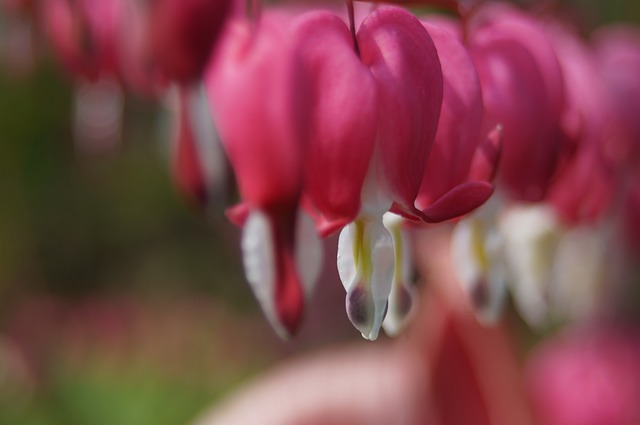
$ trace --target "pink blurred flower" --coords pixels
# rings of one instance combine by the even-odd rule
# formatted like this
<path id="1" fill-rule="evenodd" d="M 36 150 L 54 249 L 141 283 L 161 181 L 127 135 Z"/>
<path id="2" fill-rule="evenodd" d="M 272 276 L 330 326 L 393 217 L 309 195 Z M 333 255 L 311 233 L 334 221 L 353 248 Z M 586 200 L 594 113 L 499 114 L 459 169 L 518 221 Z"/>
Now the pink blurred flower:
<path id="1" fill-rule="evenodd" d="M 437 22 L 433 25 L 428 21 L 423 24 L 434 40 L 442 68 L 444 81 L 443 100 L 435 141 L 427 162 L 415 205 L 433 222 L 443 221 L 463 215 L 483 204 L 493 192 L 492 178 L 497 165 L 500 152 L 501 130 L 487 134 L 482 127 L 484 111 L 481 88 L 475 68 L 465 48 L 450 31 L 457 28 Z"/>
<path id="2" fill-rule="evenodd" d="M 232 0 L 158 0 L 151 2 L 139 0 L 134 0 L 142 10 L 144 17 L 139 23 L 144 26 L 144 41 L 149 65 L 157 67 L 164 77 L 169 80 L 184 83 L 192 82 L 201 76 L 208 62 L 214 46 L 222 30 L 224 24 L 231 10 Z"/>
<path id="3" fill-rule="evenodd" d="M 562 126 L 568 142 L 572 144 L 574 153 L 567 161 L 550 191 L 549 200 L 565 223 L 593 222 L 601 218 L 607 212 L 615 193 L 615 178 L 611 163 L 606 154 L 607 145 L 613 137 L 620 123 L 612 110 L 611 97 L 598 70 L 598 60 L 593 49 L 584 42 L 573 31 L 557 23 L 548 24 L 548 32 L 554 41 L 554 47 L 560 59 L 562 71 L 564 75 L 566 94 L 566 106 L 562 116 Z"/>
<path id="4" fill-rule="evenodd" d="M 573 330 L 547 342 L 535 352 L 528 365 L 528 383 L 531 396 L 541 423 L 548 425 L 615 425 L 637 424 L 640 418 L 640 345 L 637 333 L 628 333 L 619 329 L 603 327 Z"/>
<path id="5" fill-rule="evenodd" d="M 49 0 L 41 3 L 41 19 L 54 49 L 65 68 L 75 76 L 80 76 L 94 81 L 101 77 L 117 75 L 119 64 L 117 45 L 119 24 L 122 2 L 118 0 Z"/>
<path id="6" fill-rule="evenodd" d="M 296 332 L 302 316 L 304 299 L 317 275 L 320 263 L 319 248 L 297 240 L 305 231 L 304 223 L 299 223 L 299 205 L 304 182 L 304 164 L 309 136 L 311 101 L 308 76 L 304 70 L 299 50 L 294 41 L 290 39 L 285 18 L 274 13 L 263 15 L 255 25 L 245 20 L 237 19 L 229 23 L 216 56 L 208 69 L 205 81 L 211 108 L 220 136 L 236 175 L 241 195 L 248 211 L 243 230 L 243 255 L 247 277 L 268 318 L 279 333 L 285 336 Z"/>
<path id="7" fill-rule="evenodd" d="M 511 200 L 532 202 L 542 200 L 565 152 L 558 120 L 564 105 L 563 79 L 558 61 L 550 41 L 539 24 L 521 12 L 505 4 L 493 4 L 489 3 L 478 11 L 466 25 L 466 40 L 480 79 L 489 128 L 499 124 L 503 126 L 503 146 L 497 186 L 505 191 Z"/>

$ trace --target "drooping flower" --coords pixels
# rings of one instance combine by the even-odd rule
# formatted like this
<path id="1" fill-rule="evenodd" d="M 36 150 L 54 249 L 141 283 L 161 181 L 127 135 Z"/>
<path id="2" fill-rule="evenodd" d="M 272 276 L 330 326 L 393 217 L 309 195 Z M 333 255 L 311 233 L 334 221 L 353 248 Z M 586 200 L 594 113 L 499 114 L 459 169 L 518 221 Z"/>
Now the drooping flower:
<path id="1" fill-rule="evenodd" d="M 307 65 L 315 71 L 314 80 L 317 91 L 322 93 L 313 117 L 314 135 L 308 163 L 309 170 L 307 196 L 312 208 L 320 216 L 320 232 L 327 234 L 349 223 L 341 232 L 338 249 L 338 269 L 347 293 L 347 312 L 353 324 L 368 339 L 376 339 L 387 311 L 394 270 L 394 249 L 392 237 L 382 223 L 382 215 L 390 209 L 414 217 L 421 217 L 421 212 L 413 205 L 421 183 L 425 163 L 435 135 L 442 98 L 442 74 L 436 50 L 429 35 L 416 18 L 403 9 L 387 7 L 378 9 L 363 21 L 357 33 L 355 47 L 346 25 L 333 15 L 322 13 L 306 17 L 297 25 L 297 32 L 305 45 Z"/>
<path id="2" fill-rule="evenodd" d="M 437 222 L 456 218 L 469 212 L 485 202 L 493 191 L 492 181 L 500 153 L 500 129 L 495 129 L 487 134 L 482 129 L 483 111 L 481 90 L 475 68 L 466 50 L 455 35 L 456 25 L 436 18 L 433 24 L 430 19 L 422 23 L 432 37 L 437 49 L 443 73 L 444 84 L 442 109 L 435 140 L 426 165 L 419 193 L 416 199 L 416 207 L 421 210 L 428 221 Z M 385 322 L 385 329 L 398 329 L 406 319 L 400 312 L 409 313 L 414 291 L 411 280 L 413 273 L 412 257 L 408 242 L 410 237 L 406 229 L 407 224 L 395 223 L 391 229 L 396 255 L 396 263 L 392 292 L 395 296 L 389 298 L 389 309 L 392 313 Z M 465 282 L 482 290 L 482 282 L 470 276 Z M 472 292 L 479 289 L 468 288 Z M 398 220 L 386 220 L 393 223 Z"/>
<path id="3" fill-rule="evenodd" d="M 52 0 L 41 3 L 41 18 L 52 45 L 65 68 L 75 76 L 80 76 L 89 80 L 94 81 L 100 77 L 116 75 L 119 65 L 119 57 L 117 47 L 118 31 L 122 2 L 118 0 Z"/>
<path id="4" fill-rule="evenodd" d="M 553 321 L 561 321 L 582 317 L 593 311 L 608 276 L 607 266 L 612 234 L 608 219 L 615 193 L 616 172 L 607 152 L 620 124 L 612 109 L 610 96 L 599 73 L 595 52 L 572 31 L 556 23 L 547 23 L 546 31 L 554 41 L 554 48 L 560 61 L 564 79 L 566 105 L 561 116 L 561 126 L 566 139 L 572 146 L 573 153 L 567 159 L 550 186 L 545 204 L 515 209 L 506 214 L 502 223 L 506 240 L 506 258 L 512 273 L 511 279 L 514 299 L 521 314 L 531 325 L 539 327 Z M 538 233 L 519 230 L 525 228 L 528 216 L 537 218 L 529 227 L 539 229 Z M 518 234 L 529 236 L 516 240 L 513 236 Z"/>
<path id="5" fill-rule="evenodd" d="M 557 24 L 549 24 L 548 31 L 554 39 L 554 45 L 561 62 L 561 68 L 565 78 L 566 97 L 567 101 L 562 117 L 562 126 L 568 140 L 573 146 L 574 153 L 568 160 L 562 171 L 554 182 L 549 195 L 549 200 L 563 221 L 567 223 L 594 222 L 601 218 L 611 205 L 614 194 L 614 175 L 613 164 L 607 157 L 608 146 L 620 125 L 612 107 L 612 99 L 599 72 L 595 51 L 570 30 Z"/>
<path id="6" fill-rule="evenodd" d="M 132 8 L 136 8 L 135 12 L 141 14 L 142 18 L 137 23 L 142 26 L 144 49 L 143 53 L 148 66 L 157 68 L 166 79 L 182 83 L 189 83 L 201 76 L 207 64 L 215 43 L 230 12 L 232 2 L 228 0 L 158 0 L 151 2 L 139 0 L 133 0 Z"/>
<path id="7" fill-rule="evenodd" d="M 541 202 L 547 201 L 557 189 L 558 176 L 566 173 L 566 164 L 578 143 L 565 119 L 571 97 L 570 80 L 573 76 L 561 67 L 560 56 L 543 24 L 506 4 L 487 4 L 471 17 L 463 31 L 480 77 L 488 122 L 501 124 L 503 143 L 496 185 L 499 195 L 472 217 L 459 223 L 454 232 L 453 255 L 459 265 L 461 282 L 474 302 L 479 318 L 485 322 L 494 322 L 499 316 L 507 285 L 511 286 L 515 301 L 525 319 L 532 325 L 540 325 L 548 320 L 551 283 L 557 262 L 554 256 L 558 247 L 571 238 L 565 234 L 553 208 Z"/>
<path id="8" fill-rule="evenodd" d="M 255 25 L 245 20 L 235 20 L 229 23 L 218 52 L 208 70 L 205 81 L 212 111 L 221 139 L 235 172 L 240 192 L 248 212 L 243 228 L 242 245 L 246 275 L 267 317 L 278 332 L 284 336 L 296 333 L 303 313 L 304 300 L 319 271 L 320 257 L 319 245 L 299 240 L 312 235 L 305 231 L 308 227 L 300 216 L 299 206 L 304 180 L 304 162 L 309 131 L 310 98 L 308 79 L 303 67 L 299 51 L 287 31 L 287 22 L 275 14 L 264 14 Z"/>
<path id="9" fill-rule="evenodd" d="M 312 77 L 311 81 L 315 100 L 306 169 L 305 192 L 310 210 L 317 216 L 319 234 L 326 237 L 356 219 L 361 207 L 361 191 L 374 150 L 378 121 L 377 83 L 369 68 L 364 65 L 356 53 L 349 29 L 339 17 L 328 12 L 313 12 L 302 16 L 293 24 L 293 32 L 300 38 L 301 52 L 305 66 Z"/>
<path id="10" fill-rule="evenodd" d="M 636 28 L 620 25 L 601 28 L 594 35 L 593 40 L 596 53 L 595 64 L 610 96 L 611 105 L 618 120 L 618 125 L 610 131 L 615 133 L 607 142 L 605 149 L 606 158 L 617 166 L 626 168 L 633 167 L 640 158 L 640 121 L 639 117 L 640 105 L 640 80 L 638 76 L 640 69 L 640 31 Z"/>
<path id="11" fill-rule="evenodd" d="M 530 202 L 543 200 L 566 150 L 559 124 L 559 116 L 564 107 L 563 79 L 558 60 L 551 43 L 539 24 L 511 7 L 487 4 L 467 24 L 467 44 L 477 70 L 482 88 L 486 116 L 490 123 L 489 129 L 500 123 L 503 128 L 503 141 L 500 166 L 497 177 L 497 187 L 506 192 L 509 199 Z"/>

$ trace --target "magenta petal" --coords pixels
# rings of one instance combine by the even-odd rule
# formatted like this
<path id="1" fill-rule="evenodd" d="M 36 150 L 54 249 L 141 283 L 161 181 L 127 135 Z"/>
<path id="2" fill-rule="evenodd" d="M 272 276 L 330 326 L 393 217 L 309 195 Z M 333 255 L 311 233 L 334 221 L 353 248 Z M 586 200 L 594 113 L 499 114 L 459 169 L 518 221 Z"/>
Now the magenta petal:
<path id="1" fill-rule="evenodd" d="M 370 69 L 378 83 L 379 94 L 378 103 L 378 153 L 384 180 L 394 202 L 401 208 L 411 210 L 422 181 L 425 164 L 434 139 L 440 114 L 443 91 L 443 77 L 436 49 L 429 34 L 415 17 L 403 9 L 388 7 L 382 7 L 367 17 L 362 24 L 357 35 L 362 61 Z"/>
<path id="2" fill-rule="evenodd" d="M 597 59 L 597 63 L 600 73 L 610 95 L 615 114 L 620 122 L 615 130 L 618 134 L 607 142 L 606 151 L 608 157 L 617 165 L 628 166 L 636 163 L 640 155 L 640 121 L 637 114 L 640 109 L 640 54 L 640 29 L 619 24 L 614 26 L 606 27 L 598 30 L 595 36 Z"/>
<path id="3" fill-rule="evenodd" d="M 533 16 L 509 4 L 501 2 L 487 2 L 480 10 L 474 21 L 490 25 L 494 32 L 507 34 L 527 49 L 534 59 L 537 68 L 543 77 L 546 95 L 549 101 L 549 112 L 555 116 L 559 115 L 564 107 L 565 99 L 564 79 L 558 57 L 555 50 L 553 41 L 548 37 L 542 24 L 536 21 Z"/>
<path id="4" fill-rule="evenodd" d="M 229 220 L 235 225 L 239 227 L 243 227 L 250 213 L 250 208 L 248 204 L 244 202 L 241 202 L 226 209 L 225 214 Z"/>
<path id="5" fill-rule="evenodd" d="M 213 61 L 207 72 L 205 82 L 213 114 L 219 133 L 235 172 L 242 198 L 253 206 L 269 209 L 279 205 L 297 205 L 302 191 L 304 176 L 304 161 L 308 137 L 311 99 L 308 90 L 308 80 L 294 43 L 285 29 L 286 25 L 273 15 L 263 14 L 257 27 L 252 28 L 248 22 L 240 21 L 230 22 Z"/>
<path id="6" fill-rule="evenodd" d="M 295 233 L 295 214 L 288 216 L 281 214 L 271 217 L 274 240 L 275 268 L 275 306 L 278 319 L 291 336 L 297 332 L 302 318 L 304 306 L 304 295 L 297 269 L 294 255 Z"/>
<path id="7" fill-rule="evenodd" d="M 546 27 L 530 15 L 506 4 L 488 3 L 479 9 L 469 23 L 468 32 L 469 48 L 480 77 L 485 105 L 486 120 L 485 129 L 502 124 L 504 138 L 498 174 L 498 184 L 512 200 L 535 202 L 544 199 L 551 184 L 568 152 L 567 139 L 561 125 L 566 109 L 568 85 L 573 77 L 565 73 L 561 66 L 564 54 L 558 51 L 558 42 L 550 36 Z"/>
<path id="8" fill-rule="evenodd" d="M 485 181 L 471 181 L 455 187 L 425 209 L 422 212 L 424 216 L 422 220 L 432 223 L 440 222 L 459 217 L 472 211 L 487 201 L 492 194 L 494 189 L 493 185 Z"/>
<path id="9" fill-rule="evenodd" d="M 479 79 L 472 61 L 465 47 L 446 29 L 427 23 L 423 24 L 433 39 L 439 54 L 444 80 L 444 87 L 442 109 L 434 144 L 428 160 L 416 202 L 417 209 L 425 209 L 432 202 L 437 200 L 454 187 L 468 180 L 469 171 L 476 148 L 482 141 L 481 128 L 483 116 L 483 104 Z"/>
<path id="10" fill-rule="evenodd" d="M 500 124 L 491 131 L 483 143 L 477 148 L 473 158 L 469 175 L 469 180 L 483 181 L 492 182 L 498 169 L 502 148 L 503 130 Z"/>
<path id="11" fill-rule="evenodd" d="M 320 231 L 325 236 L 339 229 L 345 224 L 354 220 L 360 209 L 360 195 L 364 179 L 368 169 L 376 138 L 377 120 L 376 86 L 372 74 L 361 62 L 355 51 L 351 35 L 345 23 L 338 17 L 327 12 L 314 12 L 304 15 L 293 24 L 293 36 L 299 41 L 304 64 L 310 74 L 315 102 L 313 113 L 311 137 L 306 166 L 305 195 L 316 210 L 322 223 Z"/>
<path id="12" fill-rule="evenodd" d="M 120 7 L 123 2 L 108 0 L 77 1 L 59 0 L 50 0 L 42 3 L 41 12 L 46 34 L 59 59 L 67 70 L 76 76 L 80 76 L 90 80 L 95 80 L 102 76 L 115 74 L 119 64 L 118 53 L 116 49 L 121 12 Z"/>
<path id="13" fill-rule="evenodd" d="M 504 140 L 499 173 L 499 183 L 513 199 L 537 202 L 543 198 L 556 171 L 562 149 L 559 137 L 560 133 L 557 115 L 552 114 L 552 101 L 548 94 L 546 81 L 535 56 L 520 39 L 515 28 L 493 25 L 488 25 L 473 33 L 471 51 L 481 81 L 486 112 L 489 119 L 488 126 L 502 124 L 504 129 Z"/>
<path id="14" fill-rule="evenodd" d="M 147 20 L 148 24 L 146 37 L 149 43 L 149 49 L 147 53 L 159 66 L 167 78 L 183 83 L 192 81 L 200 77 L 204 70 L 216 40 L 230 11 L 232 2 L 228 0 L 157 0 L 149 3 Z"/>
<path id="15" fill-rule="evenodd" d="M 242 231 L 242 249 L 245 272 L 248 281 L 267 318 L 280 336 L 286 338 L 294 334 L 297 330 L 301 321 L 304 307 L 304 291 L 296 263 L 296 259 L 297 207 L 288 210 L 275 212 L 267 210 L 252 209 Z"/>

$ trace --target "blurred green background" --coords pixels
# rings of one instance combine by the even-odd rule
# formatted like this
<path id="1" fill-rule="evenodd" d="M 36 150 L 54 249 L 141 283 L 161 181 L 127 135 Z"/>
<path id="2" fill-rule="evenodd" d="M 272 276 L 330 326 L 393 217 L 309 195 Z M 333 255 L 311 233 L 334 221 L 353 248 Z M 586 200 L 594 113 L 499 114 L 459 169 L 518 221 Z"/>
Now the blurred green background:
<path id="1" fill-rule="evenodd" d="M 123 137 L 116 149 L 102 154 L 83 153 L 74 145 L 72 123 L 73 84 L 45 53 L 28 75 L 19 75 L 5 68 L 0 69 L 0 424 L 61 425 L 142 424 L 169 425 L 186 423 L 230 390 L 282 357 L 340 340 L 359 338 L 349 325 L 343 310 L 342 287 L 330 276 L 324 280 L 300 339 L 293 343 L 279 342 L 263 319 L 242 276 L 236 230 L 222 218 L 209 222 L 189 208 L 175 192 L 168 168 L 166 110 L 148 100 L 127 96 L 123 114 Z M 571 1 L 565 2 L 586 32 L 603 23 L 620 20 L 639 21 L 640 3 L 633 1 Z"/>
<path id="2" fill-rule="evenodd" d="M 85 424 L 184 424 L 242 382 L 282 358 L 333 341 L 356 337 L 343 311 L 343 290 L 338 281 L 329 281 L 317 296 L 300 339 L 286 343 L 279 340 L 265 321 L 242 274 L 237 230 L 221 215 L 207 219 L 187 205 L 174 188 L 169 165 L 170 115 L 163 105 L 129 95 L 124 103 L 122 140 L 111 150 L 91 154 L 75 145 L 72 122 L 74 85 L 46 55 L 28 75 L 17 75 L 0 68 L 0 424 L 80 425 Z M 331 320 L 321 318 L 335 310 Z"/>

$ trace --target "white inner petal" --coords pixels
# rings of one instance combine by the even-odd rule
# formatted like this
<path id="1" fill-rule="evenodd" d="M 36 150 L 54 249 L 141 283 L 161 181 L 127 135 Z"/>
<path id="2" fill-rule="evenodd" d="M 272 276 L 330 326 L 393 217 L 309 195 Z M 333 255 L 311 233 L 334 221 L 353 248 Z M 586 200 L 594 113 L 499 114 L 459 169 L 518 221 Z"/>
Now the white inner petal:
<path id="1" fill-rule="evenodd" d="M 391 236 L 383 225 L 381 217 L 377 220 L 361 218 L 345 227 L 340 234 L 338 249 L 338 269 L 341 280 L 347 292 L 347 308 L 354 326 L 361 332 L 364 338 L 372 340 L 376 339 L 385 316 L 394 272 L 394 254 Z M 357 304 L 350 304 L 356 299 L 351 297 L 357 293 Z"/>
<path id="2" fill-rule="evenodd" d="M 392 237 L 394 253 L 394 270 L 391 291 L 389 297 L 389 305 L 387 314 L 383 322 L 383 327 L 386 333 L 391 336 L 395 336 L 399 334 L 413 314 L 417 298 L 416 291 L 412 279 L 414 270 L 413 265 L 412 250 L 409 236 L 402 227 L 404 219 L 398 215 L 388 212 L 383 216 L 383 223 Z M 409 303 L 409 309 L 405 308 L 407 303 Z"/>
<path id="3" fill-rule="evenodd" d="M 499 319 L 504 303 L 506 292 L 506 283 L 505 262 L 503 248 L 503 239 L 497 229 L 495 219 L 485 213 L 473 215 L 457 223 L 452 234 L 451 257 L 462 288 L 468 296 L 480 322 L 486 324 L 493 324 Z"/>
<path id="4" fill-rule="evenodd" d="M 512 291 L 516 305 L 523 319 L 535 328 L 545 325 L 549 319 L 549 294 L 551 279 L 551 273 L 560 233 L 560 228 L 554 212 L 549 206 L 541 204 L 526 206 L 517 206 L 509 208 L 500 220 L 500 229 L 505 241 L 505 250 L 508 268 L 511 277 Z"/>
<path id="5" fill-rule="evenodd" d="M 376 221 L 371 224 L 371 229 L 372 261 L 373 271 L 371 279 L 371 287 L 375 308 L 375 314 L 372 328 L 367 338 L 374 341 L 377 337 L 387 311 L 387 306 L 392 285 L 394 269 L 394 252 L 392 239 L 390 234 L 387 229 L 383 226 L 381 221 Z"/>
<path id="6" fill-rule="evenodd" d="M 369 217 L 375 220 L 379 220 L 379 218 L 391 208 L 393 202 L 389 194 L 389 190 L 382 169 L 379 157 L 379 150 L 376 146 L 374 150 L 365 179 L 363 183 L 363 187 L 361 193 L 361 207 L 360 216 Z"/>
<path id="7" fill-rule="evenodd" d="M 350 288 L 357 283 L 356 278 L 356 271 L 353 254 L 354 248 L 354 241 L 355 223 L 351 223 L 343 228 L 339 236 L 337 256 L 337 266 L 340 279 L 346 291 L 349 291 Z"/>
<path id="8" fill-rule="evenodd" d="M 281 335 L 287 334 L 283 327 L 278 320 L 274 297 L 276 273 L 273 234 L 270 221 L 264 213 L 258 210 L 251 210 L 242 232 L 242 239 L 241 244 L 245 274 L 248 281 L 265 315 L 276 331 Z"/>

